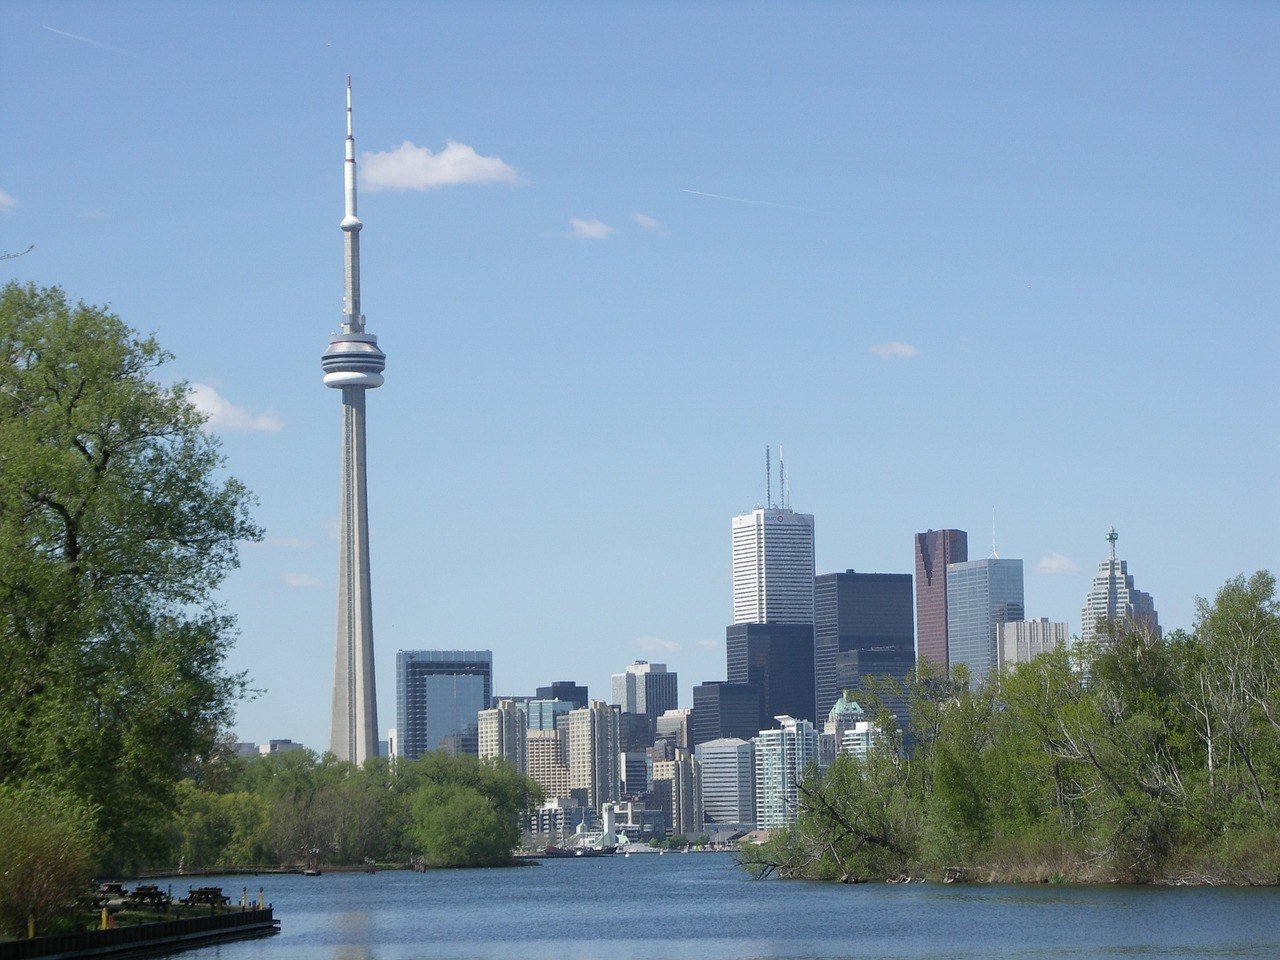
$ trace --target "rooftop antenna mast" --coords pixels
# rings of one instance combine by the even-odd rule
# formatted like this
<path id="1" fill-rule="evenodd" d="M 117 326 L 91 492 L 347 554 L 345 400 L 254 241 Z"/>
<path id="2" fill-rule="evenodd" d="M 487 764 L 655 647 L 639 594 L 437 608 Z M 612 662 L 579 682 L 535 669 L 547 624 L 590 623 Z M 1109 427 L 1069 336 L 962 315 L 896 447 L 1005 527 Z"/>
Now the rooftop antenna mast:
<path id="1" fill-rule="evenodd" d="M 766 509 L 771 508 L 772 486 L 771 453 L 769 445 L 766 445 Z"/>
<path id="2" fill-rule="evenodd" d="M 1114 565 L 1116 558 L 1116 542 L 1118 539 L 1118 534 L 1112 525 L 1108 531 L 1106 538 L 1109 543 L 1109 550 L 1110 562 Z"/>
<path id="3" fill-rule="evenodd" d="M 999 559 L 999 555 L 997 550 L 996 531 L 996 509 L 993 505 L 992 512 L 992 558 Z"/>
<path id="4" fill-rule="evenodd" d="M 779 445 L 780 494 L 780 506 L 783 510 L 789 508 L 786 476 L 783 446 Z"/>

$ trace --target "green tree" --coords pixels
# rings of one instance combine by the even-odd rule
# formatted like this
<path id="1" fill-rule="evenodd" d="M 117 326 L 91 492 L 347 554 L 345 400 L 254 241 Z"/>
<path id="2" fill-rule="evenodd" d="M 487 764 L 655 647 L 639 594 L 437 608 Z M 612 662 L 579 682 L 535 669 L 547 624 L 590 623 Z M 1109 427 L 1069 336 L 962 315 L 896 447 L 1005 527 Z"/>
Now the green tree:
<path id="1" fill-rule="evenodd" d="M 214 591 L 237 562 L 237 542 L 261 536 L 247 514 L 252 499 L 240 483 L 223 475 L 224 460 L 185 384 L 164 385 L 157 372 L 169 358 L 153 338 L 138 335 L 107 310 L 69 301 L 62 290 L 11 283 L 0 289 L 0 782 L 41 781 L 96 808 L 108 862 L 134 862 L 159 849 L 161 827 L 174 799 L 174 787 L 195 757 L 210 752 L 244 686 L 243 677 L 229 675 L 223 665 L 234 625 L 214 600 Z"/>
<path id="2" fill-rule="evenodd" d="M 39 929 L 49 918 L 72 914 L 90 876 L 97 847 L 92 810 L 75 799 L 50 789 L 29 785 L 0 785 L 0 934 L 25 935 L 28 918 L 34 918 Z"/>

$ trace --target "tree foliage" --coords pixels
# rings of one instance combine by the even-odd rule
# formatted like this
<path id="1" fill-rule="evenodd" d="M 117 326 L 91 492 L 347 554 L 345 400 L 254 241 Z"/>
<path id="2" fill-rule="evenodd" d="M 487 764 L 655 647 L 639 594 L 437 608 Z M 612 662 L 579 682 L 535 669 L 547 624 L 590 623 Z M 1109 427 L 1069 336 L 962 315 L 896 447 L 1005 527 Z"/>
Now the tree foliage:
<path id="1" fill-rule="evenodd" d="M 743 853 L 743 863 L 755 872 L 853 881 L 884 877 L 943 876 L 1017 880 L 1046 879 L 1280 883 L 1280 609 L 1273 575 L 1261 572 L 1225 583 L 1213 602 L 1198 601 L 1195 628 L 1162 639 L 1112 623 L 1098 644 L 1041 656 L 972 688 L 963 675 L 943 678 L 925 667 L 916 678 L 880 692 L 906 698 L 917 745 L 908 757 L 888 735 L 864 762 L 845 758 L 803 782 L 798 823 Z"/>
<path id="2" fill-rule="evenodd" d="M 0 289 L 0 783 L 41 782 L 94 808 L 105 861 L 124 864 L 159 848 L 158 828 L 175 800 L 174 787 L 194 758 L 210 751 L 244 684 L 223 669 L 233 625 L 214 600 L 214 591 L 237 562 L 237 542 L 260 536 L 247 514 L 251 499 L 240 483 L 223 475 L 223 458 L 185 384 L 163 384 L 157 371 L 170 358 L 153 338 L 138 335 L 105 309 L 69 302 L 62 290 L 11 283 Z"/>
<path id="3" fill-rule="evenodd" d="M 27 785 L 0 785 L 0 935 L 25 935 L 29 917 L 40 929 L 48 919 L 68 913 L 85 889 L 94 864 L 95 839 L 92 810 L 73 798 L 50 789 Z"/>

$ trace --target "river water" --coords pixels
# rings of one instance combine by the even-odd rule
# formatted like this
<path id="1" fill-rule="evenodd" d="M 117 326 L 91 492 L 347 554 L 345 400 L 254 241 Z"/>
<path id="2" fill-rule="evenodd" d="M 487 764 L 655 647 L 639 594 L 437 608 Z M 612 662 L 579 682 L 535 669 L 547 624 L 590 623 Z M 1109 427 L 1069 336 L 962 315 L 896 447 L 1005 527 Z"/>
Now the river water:
<path id="1" fill-rule="evenodd" d="M 279 936 L 205 948 L 184 954 L 185 960 L 412 960 L 437 957 L 518 960 L 811 960 L 818 958 L 882 958 L 888 960 L 995 958 L 1093 960 L 1100 958 L 1280 958 L 1280 889 L 1253 889 L 862 884 L 857 886 L 749 879 L 726 853 L 649 855 L 544 862 L 537 866 L 504 869 L 219 878 L 191 882 L 223 885 L 236 902 L 243 886 L 263 886 L 283 925 Z M 185 891 L 185 880 L 174 879 L 174 892 Z"/>

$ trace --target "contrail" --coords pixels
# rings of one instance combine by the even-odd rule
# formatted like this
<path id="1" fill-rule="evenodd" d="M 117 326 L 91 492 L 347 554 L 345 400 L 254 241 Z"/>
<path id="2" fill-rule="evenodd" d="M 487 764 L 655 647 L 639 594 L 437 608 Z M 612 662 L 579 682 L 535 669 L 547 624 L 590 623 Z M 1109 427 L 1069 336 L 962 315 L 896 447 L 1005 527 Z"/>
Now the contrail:
<path id="1" fill-rule="evenodd" d="M 120 48 L 86 37 L 51 27 L 43 24 L 42 28 L 58 35 L 116 52 L 125 53 Z"/>
<path id="2" fill-rule="evenodd" d="M 806 208 L 764 200 L 742 198 L 699 191 L 681 187 L 681 191 L 692 195 L 752 205 L 762 205 L 797 210 L 805 210 Z"/>

